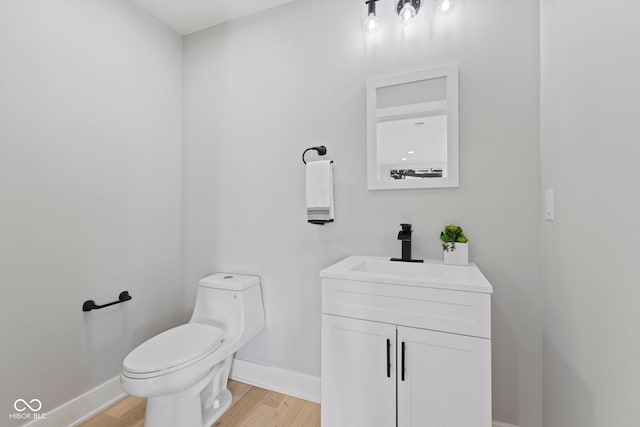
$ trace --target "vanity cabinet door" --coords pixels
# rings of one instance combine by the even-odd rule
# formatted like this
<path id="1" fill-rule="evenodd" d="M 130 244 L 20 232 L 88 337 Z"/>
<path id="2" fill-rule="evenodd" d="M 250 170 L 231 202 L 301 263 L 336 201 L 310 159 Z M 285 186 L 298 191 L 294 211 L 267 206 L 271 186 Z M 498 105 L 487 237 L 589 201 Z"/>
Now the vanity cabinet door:
<path id="1" fill-rule="evenodd" d="M 396 427 L 396 326 L 392 325 L 329 315 L 322 315 L 322 395 L 321 417 L 323 427 Z"/>
<path id="2" fill-rule="evenodd" d="M 491 340 L 406 327 L 398 327 L 398 427 L 491 427 Z"/>

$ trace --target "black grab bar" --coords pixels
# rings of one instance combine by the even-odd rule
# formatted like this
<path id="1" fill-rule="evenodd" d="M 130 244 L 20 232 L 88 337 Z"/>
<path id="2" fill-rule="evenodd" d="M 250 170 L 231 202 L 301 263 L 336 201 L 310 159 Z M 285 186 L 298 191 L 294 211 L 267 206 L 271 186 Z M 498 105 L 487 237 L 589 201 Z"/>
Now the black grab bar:
<path id="1" fill-rule="evenodd" d="M 119 300 L 107 304 L 101 305 L 96 305 L 95 300 L 88 300 L 83 303 L 82 310 L 83 312 L 87 312 L 91 311 L 95 309 L 100 309 L 131 300 L 132 298 L 127 291 L 124 291 L 119 294 Z"/>

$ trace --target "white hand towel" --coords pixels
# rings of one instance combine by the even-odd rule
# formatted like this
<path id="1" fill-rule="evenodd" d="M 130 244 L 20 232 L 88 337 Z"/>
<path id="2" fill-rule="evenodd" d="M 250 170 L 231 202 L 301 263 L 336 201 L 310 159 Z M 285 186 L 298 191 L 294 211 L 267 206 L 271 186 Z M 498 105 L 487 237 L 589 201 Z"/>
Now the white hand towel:
<path id="1" fill-rule="evenodd" d="M 316 161 L 312 162 L 308 162 L 306 166 L 306 197 L 308 220 L 309 223 L 324 225 L 325 223 L 334 221 L 333 173 L 333 165 L 332 161 Z"/>

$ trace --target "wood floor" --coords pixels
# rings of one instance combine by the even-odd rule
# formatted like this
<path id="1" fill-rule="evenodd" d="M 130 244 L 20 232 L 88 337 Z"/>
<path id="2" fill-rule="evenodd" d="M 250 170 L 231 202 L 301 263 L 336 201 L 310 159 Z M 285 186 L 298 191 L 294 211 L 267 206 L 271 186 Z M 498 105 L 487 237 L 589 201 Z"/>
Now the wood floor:
<path id="1" fill-rule="evenodd" d="M 229 380 L 229 388 L 233 396 L 233 401 L 231 406 L 227 411 L 213 426 L 220 427 L 320 427 L 320 405 L 315 403 Z M 128 396 L 94 417 L 79 425 L 79 427 L 143 427 L 146 399 Z"/>

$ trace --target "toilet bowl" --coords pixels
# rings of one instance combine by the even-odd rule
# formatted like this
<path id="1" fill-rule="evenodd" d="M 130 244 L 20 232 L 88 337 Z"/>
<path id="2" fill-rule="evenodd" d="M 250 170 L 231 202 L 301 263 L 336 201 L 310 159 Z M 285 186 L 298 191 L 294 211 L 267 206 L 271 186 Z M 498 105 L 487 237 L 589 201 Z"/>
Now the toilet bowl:
<path id="1" fill-rule="evenodd" d="M 125 358 L 120 378 L 122 388 L 127 394 L 147 398 L 144 427 L 207 427 L 214 423 L 231 405 L 231 394 L 226 386 L 234 353 L 264 328 L 264 311 L 259 277 L 233 274 L 218 273 L 203 279 L 199 282 L 195 308 L 190 322 L 171 329 L 153 337 L 136 348 Z"/>

